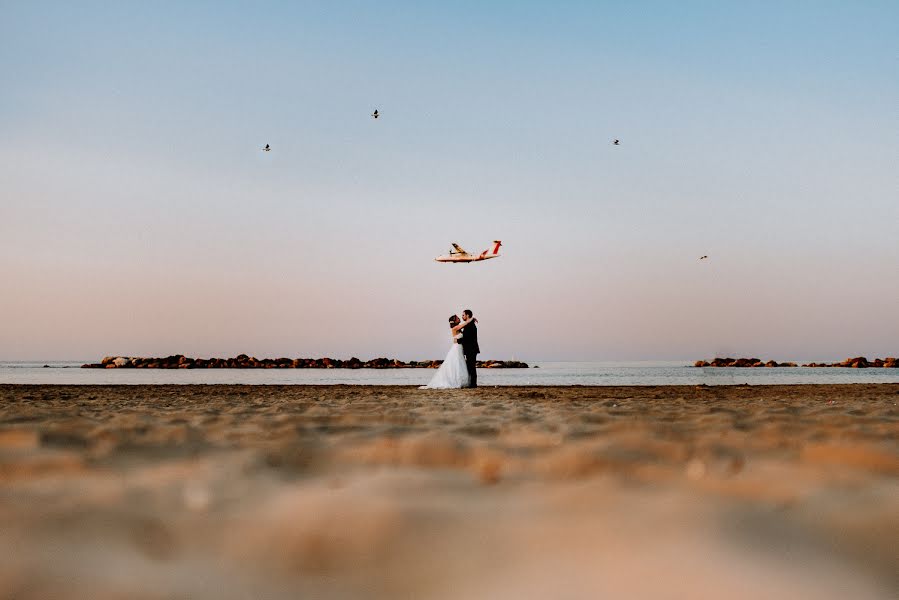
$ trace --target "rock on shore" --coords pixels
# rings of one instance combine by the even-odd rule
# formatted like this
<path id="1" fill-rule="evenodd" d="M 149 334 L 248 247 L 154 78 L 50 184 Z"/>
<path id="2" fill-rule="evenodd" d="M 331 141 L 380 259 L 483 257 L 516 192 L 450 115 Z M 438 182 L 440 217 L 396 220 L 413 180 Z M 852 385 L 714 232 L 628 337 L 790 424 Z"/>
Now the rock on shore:
<path id="1" fill-rule="evenodd" d="M 899 368 L 899 360 L 894 357 L 887 357 L 883 359 L 877 358 L 872 361 L 868 361 L 866 357 L 855 357 L 853 358 L 848 358 L 841 362 L 837 363 L 816 363 L 814 362 L 803 365 L 805 367 L 830 367 L 853 368 Z"/>
<path id="2" fill-rule="evenodd" d="M 797 362 L 778 362 L 771 360 L 764 362 L 757 358 L 716 358 L 711 361 L 699 360 L 694 363 L 694 367 L 736 367 L 740 368 L 747 367 L 798 367 Z M 838 363 L 810 363 L 801 365 L 804 367 L 831 367 L 854 368 L 899 368 L 899 363 L 895 357 L 879 358 L 869 361 L 864 357 L 847 358 L 847 359 Z"/>
<path id="3" fill-rule="evenodd" d="M 326 369 L 331 368 L 354 369 L 437 368 L 444 362 L 440 360 L 414 361 L 404 362 L 397 359 L 379 358 L 363 361 L 355 357 L 345 360 L 326 358 L 295 358 L 259 359 L 242 354 L 232 358 L 192 358 L 181 355 L 173 355 L 162 358 L 111 356 L 104 357 L 101 362 L 84 364 L 81 368 L 151 368 L 172 369 L 181 368 L 185 369 L 206 368 L 307 368 Z M 477 368 L 529 368 L 527 363 L 516 361 L 485 360 L 477 362 Z"/>

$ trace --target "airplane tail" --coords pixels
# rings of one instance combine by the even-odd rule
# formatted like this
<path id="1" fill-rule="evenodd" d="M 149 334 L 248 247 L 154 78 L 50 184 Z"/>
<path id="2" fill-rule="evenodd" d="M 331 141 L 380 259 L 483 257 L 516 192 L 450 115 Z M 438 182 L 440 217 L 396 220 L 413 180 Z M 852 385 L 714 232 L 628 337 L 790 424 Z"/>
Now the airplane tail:
<path id="1" fill-rule="evenodd" d="M 487 251 L 487 256 L 499 256 L 499 250 L 502 244 L 502 242 L 498 240 L 494 240 L 493 244 L 494 244 L 492 248 Z"/>

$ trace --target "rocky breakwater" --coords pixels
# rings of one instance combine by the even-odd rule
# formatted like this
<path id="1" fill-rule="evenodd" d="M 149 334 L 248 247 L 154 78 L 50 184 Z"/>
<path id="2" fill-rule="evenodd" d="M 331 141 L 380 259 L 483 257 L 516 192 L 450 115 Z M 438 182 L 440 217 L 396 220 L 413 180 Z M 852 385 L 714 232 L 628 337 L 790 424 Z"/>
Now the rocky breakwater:
<path id="1" fill-rule="evenodd" d="M 179 369 L 224 368 L 243 369 L 258 368 L 271 369 L 276 368 L 337 369 L 385 369 L 408 368 L 438 368 L 443 362 L 439 360 L 411 361 L 405 362 L 397 359 L 379 358 L 363 361 L 355 357 L 345 360 L 327 358 L 295 358 L 259 359 L 242 354 L 232 358 L 192 358 L 181 355 L 173 355 L 163 358 L 112 356 L 107 356 L 99 363 L 84 364 L 81 368 L 102 368 L 107 369 L 120 368 Z M 528 364 L 518 361 L 485 360 L 477 362 L 477 368 L 529 368 Z"/>
<path id="2" fill-rule="evenodd" d="M 814 362 L 802 365 L 804 367 L 818 367 L 841 368 L 899 368 L 899 360 L 895 357 L 887 357 L 883 359 L 876 358 L 872 361 L 868 361 L 866 357 L 855 357 L 853 358 L 848 358 L 841 362 L 837 363 L 816 363 Z"/>
<path id="3" fill-rule="evenodd" d="M 772 368 L 777 367 L 797 367 L 798 365 L 793 362 L 783 362 L 779 363 L 773 360 L 763 361 L 757 358 L 741 358 L 737 359 L 731 358 L 714 358 L 711 362 L 703 360 L 696 361 L 694 367 L 733 367 L 744 368 L 753 367 L 757 368 L 762 367 Z"/>
<path id="4" fill-rule="evenodd" d="M 778 362 L 771 360 L 764 362 L 757 358 L 716 358 L 711 361 L 699 360 L 695 362 L 694 367 L 736 367 L 740 368 L 751 367 L 798 367 L 797 362 Z M 847 359 L 838 363 L 811 363 L 800 365 L 804 367 L 831 367 L 854 368 L 899 368 L 899 363 L 895 357 L 879 358 L 869 361 L 864 357 L 847 358 Z"/>

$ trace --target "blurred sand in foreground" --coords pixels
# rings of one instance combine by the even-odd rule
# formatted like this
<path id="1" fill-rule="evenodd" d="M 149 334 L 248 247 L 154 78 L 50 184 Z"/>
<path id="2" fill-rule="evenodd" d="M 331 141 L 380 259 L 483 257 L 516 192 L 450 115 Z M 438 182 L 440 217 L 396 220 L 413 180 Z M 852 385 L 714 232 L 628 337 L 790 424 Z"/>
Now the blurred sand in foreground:
<path id="1" fill-rule="evenodd" d="M 399 387 L 291 386 L 0 386 L 0 598 L 170 599 L 179 598 L 516 598 L 862 599 L 899 597 L 899 384 L 803 386 L 523 388 L 435 391 Z"/>

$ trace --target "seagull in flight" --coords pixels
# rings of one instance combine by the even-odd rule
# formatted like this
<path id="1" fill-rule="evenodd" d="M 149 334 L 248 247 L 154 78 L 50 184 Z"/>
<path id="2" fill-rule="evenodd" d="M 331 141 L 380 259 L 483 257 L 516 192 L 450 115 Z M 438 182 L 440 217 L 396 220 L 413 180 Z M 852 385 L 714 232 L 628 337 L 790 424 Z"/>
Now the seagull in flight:
<path id="1" fill-rule="evenodd" d="M 270 146 L 271 145 L 267 144 L 261 149 L 265 152 L 270 152 L 271 150 Z"/>
<path id="2" fill-rule="evenodd" d="M 377 119 L 378 119 L 380 115 L 378 109 L 375 109 L 373 113 L 371 114 L 372 118 Z"/>
<path id="3" fill-rule="evenodd" d="M 620 145 L 620 140 L 618 139 L 614 139 L 612 143 L 614 145 Z"/>

